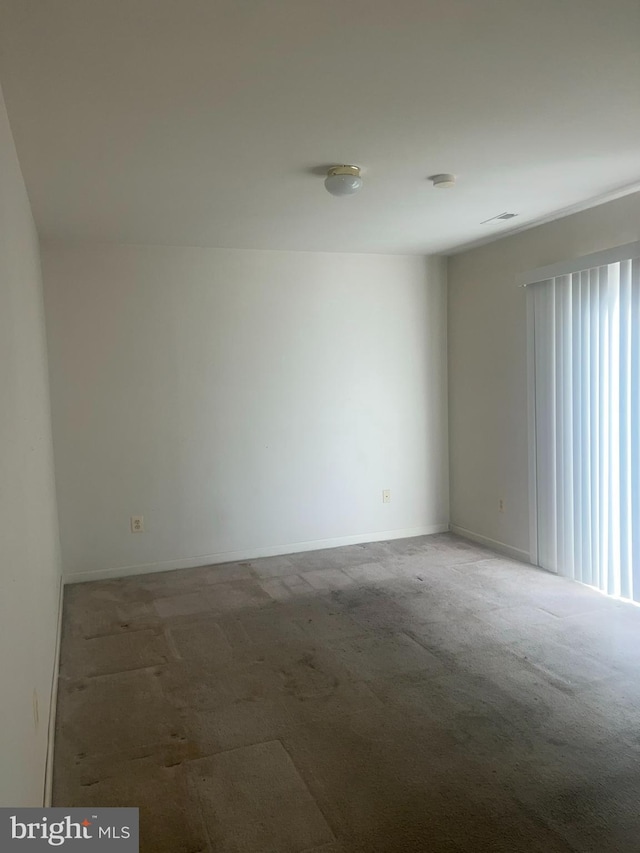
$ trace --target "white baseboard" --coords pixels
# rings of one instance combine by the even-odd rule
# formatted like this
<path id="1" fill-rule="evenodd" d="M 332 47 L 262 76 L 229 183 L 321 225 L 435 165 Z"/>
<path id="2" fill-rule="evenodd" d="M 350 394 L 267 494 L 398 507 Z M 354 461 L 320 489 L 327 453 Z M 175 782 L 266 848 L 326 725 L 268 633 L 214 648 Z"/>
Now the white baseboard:
<path id="1" fill-rule="evenodd" d="M 450 524 L 449 529 L 452 533 L 475 542 L 514 559 L 527 563 L 531 562 L 529 553 L 523 550 L 514 547 L 507 544 L 468 530 L 455 524 Z"/>
<path id="2" fill-rule="evenodd" d="M 59 588 L 58 607 L 58 614 L 50 698 L 47 740 L 47 752 L 46 756 L 43 801 L 44 807 L 50 807 L 52 802 L 54 750 L 57 703 L 61 646 L 62 629 L 64 580 L 61 576 Z"/>
<path id="3" fill-rule="evenodd" d="M 89 572 L 65 573 L 64 582 L 69 583 L 93 581 L 186 568 L 193 568 L 210 565 L 311 551 L 357 544 L 441 533 L 449 530 L 449 524 L 435 524 L 412 528 L 406 528 L 367 534 L 359 534 L 335 538 L 317 540 L 242 550 L 231 551 L 161 562 L 101 569 Z"/>

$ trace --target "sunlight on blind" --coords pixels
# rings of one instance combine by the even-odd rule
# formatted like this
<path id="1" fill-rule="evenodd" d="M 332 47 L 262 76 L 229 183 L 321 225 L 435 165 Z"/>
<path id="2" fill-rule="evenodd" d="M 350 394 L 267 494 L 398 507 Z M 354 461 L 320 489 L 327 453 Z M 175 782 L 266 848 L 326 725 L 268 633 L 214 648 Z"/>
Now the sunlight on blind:
<path id="1" fill-rule="evenodd" d="M 596 587 L 609 594 L 640 601 L 640 261 L 635 258 L 553 278 L 526 289 L 533 314 L 534 351 L 537 538 L 539 565 Z"/>

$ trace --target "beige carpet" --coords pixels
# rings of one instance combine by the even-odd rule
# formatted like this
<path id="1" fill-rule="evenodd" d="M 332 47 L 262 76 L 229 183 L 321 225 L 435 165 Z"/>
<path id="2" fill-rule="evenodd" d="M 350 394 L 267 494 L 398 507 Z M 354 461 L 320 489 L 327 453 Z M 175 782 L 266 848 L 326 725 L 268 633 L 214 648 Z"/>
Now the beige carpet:
<path id="1" fill-rule="evenodd" d="M 140 806 L 142 851 L 152 853 L 392 853 L 583 851 L 610 853 L 640 851 L 640 611 L 446 534 L 66 587 L 53 804 L 65 806 Z"/>

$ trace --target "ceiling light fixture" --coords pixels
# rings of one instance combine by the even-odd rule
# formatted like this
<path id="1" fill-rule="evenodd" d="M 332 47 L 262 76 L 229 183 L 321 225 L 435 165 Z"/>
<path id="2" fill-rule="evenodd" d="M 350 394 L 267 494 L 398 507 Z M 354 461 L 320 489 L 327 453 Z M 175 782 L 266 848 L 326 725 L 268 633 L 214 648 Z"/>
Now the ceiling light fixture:
<path id="1" fill-rule="evenodd" d="M 444 174 L 439 174 L 430 176 L 429 180 L 431 180 L 435 188 L 450 188 L 455 186 L 456 180 L 455 175 L 443 173 Z"/>
<path id="2" fill-rule="evenodd" d="M 363 181 L 360 175 L 360 168 L 352 165 L 336 165 L 329 169 L 324 183 L 326 188 L 329 193 L 335 196 L 342 196 L 351 195 L 359 191 L 363 185 Z"/>

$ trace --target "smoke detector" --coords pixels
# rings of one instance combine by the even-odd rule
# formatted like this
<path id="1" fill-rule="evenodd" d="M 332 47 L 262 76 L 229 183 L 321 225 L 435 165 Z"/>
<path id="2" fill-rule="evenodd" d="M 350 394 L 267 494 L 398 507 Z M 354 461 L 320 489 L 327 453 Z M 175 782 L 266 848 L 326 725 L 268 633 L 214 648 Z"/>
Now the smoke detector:
<path id="1" fill-rule="evenodd" d="M 455 186 L 456 180 L 455 175 L 451 174 L 444 173 L 431 176 L 428 179 L 432 181 L 434 188 L 450 188 Z"/>

